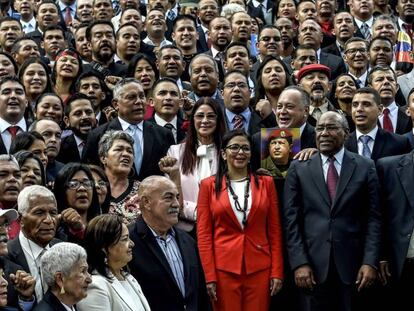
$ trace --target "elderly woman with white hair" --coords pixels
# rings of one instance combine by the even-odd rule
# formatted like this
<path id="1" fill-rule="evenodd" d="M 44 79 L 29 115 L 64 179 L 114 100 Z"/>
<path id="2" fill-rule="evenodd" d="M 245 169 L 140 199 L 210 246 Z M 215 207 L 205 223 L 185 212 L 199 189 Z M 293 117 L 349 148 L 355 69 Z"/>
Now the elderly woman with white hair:
<path id="1" fill-rule="evenodd" d="M 42 257 L 41 262 L 41 268 L 43 281 L 49 288 L 41 302 L 37 306 L 33 311 L 59 311 L 76 310 L 76 304 L 87 296 L 87 290 L 90 283 L 92 282 L 90 274 L 88 272 L 87 255 L 85 250 L 78 245 L 73 243 L 64 242 L 55 245 L 48 250 Z"/>
<path id="2" fill-rule="evenodd" d="M 109 213 L 117 215 L 121 217 L 126 225 L 134 221 L 141 214 L 137 204 L 131 200 L 138 192 L 140 182 L 129 178 L 132 174 L 134 159 L 134 140 L 130 135 L 122 131 L 109 130 L 101 138 L 99 144 L 99 158 L 104 167 L 105 173 L 108 178 L 110 186 L 111 194 Z"/>

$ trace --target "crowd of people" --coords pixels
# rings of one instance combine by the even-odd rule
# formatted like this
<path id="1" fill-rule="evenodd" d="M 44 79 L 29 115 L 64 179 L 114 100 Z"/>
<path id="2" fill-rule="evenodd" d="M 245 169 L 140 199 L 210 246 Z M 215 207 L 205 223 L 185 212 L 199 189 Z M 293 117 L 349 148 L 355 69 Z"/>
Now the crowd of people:
<path id="1" fill-rule="evenodd" d="M 414 273 L 414 73 L 413 41 L 414 0 L 13 0 L 0 1 L 0 310 L 47 311 L 180 311 L 185 310 L 262 311 L 273 310 L 306 311 L 410 310 Z"/>

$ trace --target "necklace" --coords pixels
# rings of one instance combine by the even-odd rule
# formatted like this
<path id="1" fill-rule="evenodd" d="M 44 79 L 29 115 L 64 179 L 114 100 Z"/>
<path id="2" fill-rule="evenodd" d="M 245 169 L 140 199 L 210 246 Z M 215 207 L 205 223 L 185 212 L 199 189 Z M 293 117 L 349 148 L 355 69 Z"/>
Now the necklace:
<path id="1" fill-rule="evenodd" d="M 232 197 L 233 198 L 236 210 L 242 213 L 243 213 L 243 218 L 242 222 L 243 226 L 247 226 L 247 214 L 248 202 L 250 186 L 250 178 L 246 178 L 247 180 L 245 188 L 244 199 L 244 204 L 242 209 L 238 196 L 235 193 L 231 185 L 231 183 L 230 179 L 228 175 L 226 175 L 226 183 Z M 240 180 L 238 182 L 246 180 L 244 179 Z"/>

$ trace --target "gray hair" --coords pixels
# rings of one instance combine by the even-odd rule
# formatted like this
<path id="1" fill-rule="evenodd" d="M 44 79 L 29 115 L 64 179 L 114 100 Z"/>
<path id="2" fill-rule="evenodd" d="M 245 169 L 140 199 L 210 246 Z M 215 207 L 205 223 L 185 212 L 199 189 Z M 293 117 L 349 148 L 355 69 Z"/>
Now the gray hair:
<path id="1" fill-rule="evenodd" d="M 325 115 L 332 115 L 336 118 L 338 122 L 347 134 L 349 131 L 349 126 L 344 114 L 342 114 L 336 111 L 328 111 L 324 113 L 323 112 L 322 116 Z M 317 126 L 318 125 L 320 118 L 319 119 L 317 122 Z"/>
<path id="2" fill-rule="evenodd" d="M 309 94 L 300 87 L 296 85 L 292 85 L 285 88 L 282 92 L 282 93 L 289 90 L 294 90 L 298 91 L 301 95 L 300 99 L 300 103 L 305 107 L 309 107 L 310 105 L 310 98 Z"/>
<path id="3" fill-rule="evenodd" d="M 45 252 L 41 259 L 41 268 L 43 281 L 50 287 L 53 287 L 55 284 L 55 273 L 60 272 L 65 276 L 69 276 L 73 270 L 74 266 L 78 263 L 83 259 L 87 260 L 87 255 L 85 250 L 80 246 L 76 244 L 67 242 L 61 242 L 53 246 Z"/>
<path id="4" fill-rule="evenodd" d="M 394 19 L 387 15 L 380 15 L 374 19 L 373 25 L 372 27 L 380 21 L 387 21 L 392 23 L 395 29 L 398 29 L 397 25 Z"/>
<path id="5" fill-rule="evenodd" d="M 47 198 L 52 200 L 57 204 L 54 194 L 47 188 L 43 186 L 37 185 L 33 185 L 26 187 L 20 191 L 17 201 L 18 205 L 18 212 L 22 215 L 23 215 L 28 212 L 30 205 L 30 201 L 35 197 L 40 197 Z"/>
<path id="6" fill-rule="evenodd" d="M 123 131 L 119 130 L 111 130 L 109 131 L 108 131 L 103 135 L 99 141 L 99 146 L 98 153 L 100 158 L 102 157 L 106 157 L 108 154 L 109 150 L 113 145 L 113 143 L 117 140 L 123 140 L 130 144 L 133 149 L 134 143 L 134 139 L 127 133 Z"/>
<path id="7" fill-rule="evenodd" d="M 193 71 L 192 66 L 194 61 L 199 58 L 202 57 L 210 59 L 213 63 L 214 67 L 214 69 L 217 75 L 218 75 L 219 72 L 218 65 L 214 58 L 211 56 L 207 54 L 201 53 L 202 54 L 197 54 L 191 61 L 189 65 L 189 74 L 191 77 Z"/>
<path id="8" fill-rule="evenodd" d="M 115 86 L 113 90 L 113 97 L 114 99 L 118 99 L 119 98 L 122 91 L 125 86 L 130 83 L 136 83 L 140 85 L 142 84 L 136 79 L 134 78 L 125 78 L 121 80 L 115 85 Z"/>
<path id="9" fill-rule="evenodd" d="M 246 11 L 243 7 L 238 4 L 234 3 L 230 3 L 232 4 L 227 4 L 223 6 L 221 12 L 220 16 L 228 18 L 229 17 L 236 13 L 241 12 L 246 12 Z"/>
<path id="10" fill-rule="evenodd" d="M 20 165 L 19 165 L 17 160 L 16 159 L 13 155 L 3 154 L 1 154 L 0 157 L 0 161 L 11 162 L 15 164 L 19 169 L 20 167 Z"/>

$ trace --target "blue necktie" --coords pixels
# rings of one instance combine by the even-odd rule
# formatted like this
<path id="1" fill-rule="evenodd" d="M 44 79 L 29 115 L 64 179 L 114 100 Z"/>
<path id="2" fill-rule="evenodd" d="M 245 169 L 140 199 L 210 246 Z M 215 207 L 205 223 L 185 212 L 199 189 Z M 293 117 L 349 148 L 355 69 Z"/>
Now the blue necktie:
<path id="1" fill-rule="evenodd" d="M 141 147 L 139 134 L 140 128 L 136 125 L 130 125 L 128 128 L 128 132 L 132 137 L 134 140 L 134 162 L 137 176 L 139 174 L 141 168 L 142 160 L 142 151 Z"/>
<path id="2" fill-rule="evenodd" d="M 371 137 L 367 135 L 362 135 L 364 136 L 360 136 L 360 138 L 359 138 L 363 145 L 362 155 L 365 157 L 370 158 L 371 158 L 371 151 L 368 145 L 368 143 L 371 139 Z"/>

